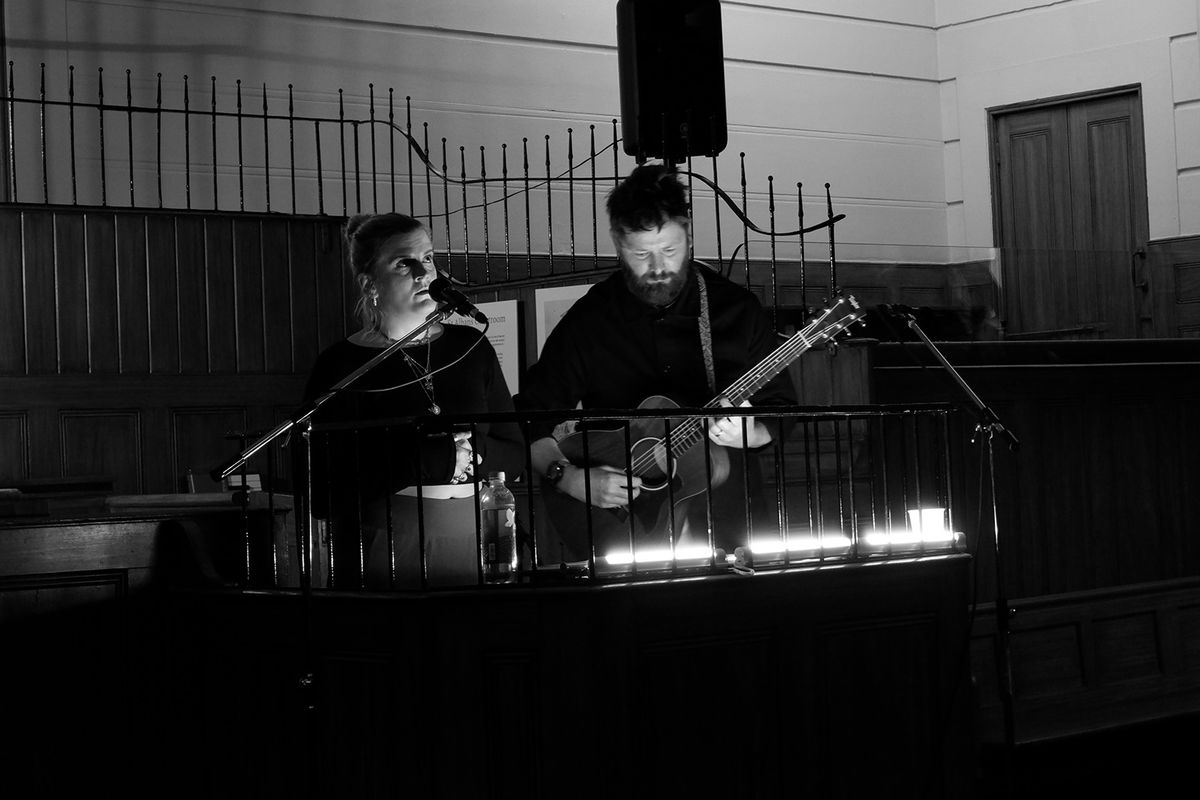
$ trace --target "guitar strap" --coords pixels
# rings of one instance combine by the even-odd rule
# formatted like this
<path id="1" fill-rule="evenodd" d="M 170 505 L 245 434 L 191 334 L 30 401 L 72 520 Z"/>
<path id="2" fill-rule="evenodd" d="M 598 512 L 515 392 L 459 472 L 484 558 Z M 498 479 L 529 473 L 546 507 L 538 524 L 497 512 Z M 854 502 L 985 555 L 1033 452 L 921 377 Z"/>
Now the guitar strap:
<path id="1" fill-rule="evenodd" d="M 706 285 L 701 268 L 695 268 L 694 272 L 697 278 L 700 297 L 699 331 L 701 346 L 705 364 L 710 396 L 717 393 L 712 345 L 711 323 Z"/>

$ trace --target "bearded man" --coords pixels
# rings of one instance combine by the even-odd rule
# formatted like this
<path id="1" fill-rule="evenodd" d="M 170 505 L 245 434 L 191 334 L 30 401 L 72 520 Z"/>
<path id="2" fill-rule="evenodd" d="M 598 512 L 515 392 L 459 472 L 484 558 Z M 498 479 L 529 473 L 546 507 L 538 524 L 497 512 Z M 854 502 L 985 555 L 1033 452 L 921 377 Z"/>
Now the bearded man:
<path id="1" fill-rule="evenodd" d="M 551 331 L 537 363 L 528 370 L 515 403 L 524 410 L 671 408 L 646 399 L 667 397 L 672 405 L 696 409 L 722 397 L 722 393 L 777 346 L 777 338 L 758 299 L 751 292 L 691 259 L 691 233 L 687 193 L 672 166 L 646 163 L 633 170 L 606 198 L 611 235 L 621 264 L 577 301 Z M 638 509 L 633 529 L 638 548 L 708 544 L 710 530 L 717 545 L 728 548 L 747 542 L 747 503 L 757 519 L 774 530 L 777 523 L 773 507 L 758 497 L 762 482 L 757 451 L 786 435 L 789 426 L 777 419 L 737 416 L 693 419 L 699 470 L 684 482 L 670 459 L 675 482 L 667 488 L 665 448 L 656 451 L 625 447 L 623 423 L 616 423 L 617 456 L 607 450 L 614 437 L 591 439 L 585 464 L 579 431 L 564 440 L 551 423 L 531 426 L 533 473 L 542 476 L 542 493 L 569 558 L 586 558 L 588 524 L 583 514 L 565 518 L 563 509 L 612 509 L 610 515 L 591 515 L 598 557 L 614 549 L 629 552 L 628 511 Z M 750 398 L 749 405 L 795 405 L 795 391 L 786 372 L 773 378 Z M 643 420 L 631 440 L 666 437 L 663 421 Z M 672 434 L 673 451 L 688 431 L 677 427 Z M 615 426 L 592 422 L 588 430 Z"/>

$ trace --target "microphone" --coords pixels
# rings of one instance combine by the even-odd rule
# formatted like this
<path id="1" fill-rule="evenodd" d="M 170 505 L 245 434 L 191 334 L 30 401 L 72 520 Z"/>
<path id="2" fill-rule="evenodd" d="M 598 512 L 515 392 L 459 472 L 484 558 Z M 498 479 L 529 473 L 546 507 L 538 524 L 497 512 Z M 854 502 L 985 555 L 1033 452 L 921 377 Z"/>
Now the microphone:
<path id="1" fill-rule="evenodd" d="M 473 305 L 468 298 L 452 286 L 447 279 L 440 277 L 432 282 L 429 287 L 429 294 L 439 303 L 448 306 L 450 310 L 470 317 L 482 325 L 488 325 L 488 318 Z"/>

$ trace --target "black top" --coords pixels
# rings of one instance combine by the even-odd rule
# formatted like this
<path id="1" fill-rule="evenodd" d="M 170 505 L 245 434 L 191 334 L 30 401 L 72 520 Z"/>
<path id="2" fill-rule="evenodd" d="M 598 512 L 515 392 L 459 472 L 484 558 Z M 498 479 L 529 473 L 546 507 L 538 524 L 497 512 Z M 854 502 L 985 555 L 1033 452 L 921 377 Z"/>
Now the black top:
<path id="1" fill-rule="evenodd" d="M 581 404 L 584 409 L 634 409 L 651 395 L 662 395 L 685 407 L 702 407 L 729 387 L 782 343 L 773 331 L 758 299 L 749 291 L 695 263 L 681 296 L 666 308 L 653 307 L 630 293 L 621 269 L 593 287 L 573 305 L 550 333 L 537 364 L 528 370 L 516 403 L 523 410 L 570 410 Z M 713 523 L 718 545 L 728 548 L 746 542 L 745 521 L 748 506 L 764 524 L 776 517 L 762 491 L 762 467 L 755 451 L 730 451 L 730 476 L 712 495 Z M 709 388 L 699 329 L 701 303 L 696 276 L 701 270 L 707 288 L 716 391 Z M 795 390 L 786 370 L 764 385 L 750 400 L 753 406 L 796 405 Z M 794 419 L 764 420 L 776 441 L 783 441 L 794 426 Z M 577 557 L 586 552 L 584 543 L 568 539 L 579 531 L 559 530 L 565 545 Z M 688 512 L 696 531 L 703 530 L 704 503 L 692 503 Z M 531 439 L 552 435 L 553 424 L 530 425 Z"/>
<path id="2" fill-rule="evenodd" d="M 513 411 L 513 402 L 494 350 L 481 331 L 467 326 L 444 324 L 442 334 L 429 344 L 402 348 L 321 406 L 313 419 L 314 424 L 349 421 L 398 420 L 397 425 L 387 427 L 386 439 L 380 440 L 381 430 L 315 432 L 313 460 L 316 484 L 330 488 L 335 496 L 349 491 L 369 500 L 414 484 L 418 473 L 422 484 L 449 484 L 454 468 L 455 449 L 450 434 L 422 434 L 418 444 L 413 426 L 399 420 L 429 414 L 431 400 L 416 380 L 428 362 L 431 371 L 446 367 L 432 376 L 433 398 L 443 415 L 466 415 Z M 483 477 L 490 471 L 504 471 L 512 478 L 521 472 L 524 461 L 524 443 L 516 423 L 477 423 L 472 447 L 484 460 L 475 473 Z M 381 350 L 341 340 L 319 354 L 306 386 L 305 401 L 310 402 L 378 354 Z M 319 512 L 324 507 L 320 493 L 314 502 Z M 421 367 L 414 370 L 404 353 Z"/>
<path id="3" fill-rule="evenodd" d="M 621 269 L 593 287 L 570 308 L 549 335 L 538 362 L 527 373 L 517 402 L 522 409 L 541 410 L 584 408 L 635 408 L 650 395 L 663 395 L 686 407 L 702 407 L 782 343 L 773 331 L 759 301 L 751 292 L 695 263 L 681 296 L 667 308 L 652 307 L 629 292 Z M 700 298 L 695 274 L 703 269 L 709 301 L 716 392 L 708 384 L 699 330 Z M 785 370 L 751 398 L 751 405 L 795 405 L 795 390 Z M 549 425 L 531 427 L 534 439 L 550 434 Z"/>

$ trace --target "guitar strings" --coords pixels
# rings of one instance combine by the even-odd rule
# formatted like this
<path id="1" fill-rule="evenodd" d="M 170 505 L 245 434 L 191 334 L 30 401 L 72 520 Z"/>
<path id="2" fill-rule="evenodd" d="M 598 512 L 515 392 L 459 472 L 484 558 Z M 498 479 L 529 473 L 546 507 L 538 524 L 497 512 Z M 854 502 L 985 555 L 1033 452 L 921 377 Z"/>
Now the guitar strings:
<path id="1" fill-rule="evenodd" d="M 815 344 L 822 334 L 831 337 L 854 321 L 857 312 L 847 314 L 831 325 L 824 325 L 824 321 L 843 303 L 844 299 L 836 303 L 794 335 L 782 346 L 771 353 L 746 374 L 763 371 L 759 379 L 766 376 L 767 370 L 762 369 L 775 362 L 788 362 Z M 667 438 L 672 439 L 671 450 L 673 455 L 694 445 L 699 435 L 703 419 L 693 418 L 682 423 L 673 431 L 667 431 Z M 658 461 L 656 455 L 661 445 L 657 444 L 631 462 L 631 471 L 636 475 L 641 475 Z M 737 395 L 755 385 L 757 379 L 748 379 L 744 376 L 729 387 L 728 392 Z M 703 406 L 710 409 L 720 407 L 718 398 L 714 398 Z"/>
<path id="2" fill-rule="evenodd" d="M 817 327 L 831 310 L 812 322 L 792 337 L 786 343 L 756 365 L 750 372 L 757 371 L 773 360 L 780 360 L 785 350 L 790 357 L 792 350 L 803 350 L 811 346 L 804 334 Z M 702 422 L 700 418 L 691 418 L 678 426 L 674 431 L 669 431 L 668 435 L 672 442 L 671 450 L 673 454 L 678 454 L 681 440 L 689 449 L 698 439 Z M 640 475 L 657 463 L 658 459 L 656 455 L 661 445 L 656 444 L 653 448 L 640 456 L 630 465 L 635 474 Z M 752 385 L 753 381 L 743 383 L 740 379 L 727 390 L 735 395 Z M 703 406 L 709 408 L 719 407 L 719 400 L 715 397 Z"/>

